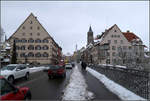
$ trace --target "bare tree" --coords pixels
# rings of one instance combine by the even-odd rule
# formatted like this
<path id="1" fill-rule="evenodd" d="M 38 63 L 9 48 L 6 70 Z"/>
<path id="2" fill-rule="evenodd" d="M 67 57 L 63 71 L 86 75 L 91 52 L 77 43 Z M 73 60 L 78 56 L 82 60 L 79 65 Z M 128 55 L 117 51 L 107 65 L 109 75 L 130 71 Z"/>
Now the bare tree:
<path id="1" fill-rule="evenodd" d="M 3 42 L 4 31 L 0 25 L 0 43 Z"/>

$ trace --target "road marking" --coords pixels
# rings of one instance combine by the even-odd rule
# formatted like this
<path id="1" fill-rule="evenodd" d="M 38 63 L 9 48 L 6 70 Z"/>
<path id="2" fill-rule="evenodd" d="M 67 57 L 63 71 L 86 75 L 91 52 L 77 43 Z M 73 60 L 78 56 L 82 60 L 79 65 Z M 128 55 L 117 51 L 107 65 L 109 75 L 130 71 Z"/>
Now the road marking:
<path id="1" fill-rule="evenodd" d="M 29 81 L 18 85 L 16 86 L 22 86 L 35 82 L 35 81 L 40 79 L 45 78 L 46 75 L 43 75 L 39 77 Z"/>

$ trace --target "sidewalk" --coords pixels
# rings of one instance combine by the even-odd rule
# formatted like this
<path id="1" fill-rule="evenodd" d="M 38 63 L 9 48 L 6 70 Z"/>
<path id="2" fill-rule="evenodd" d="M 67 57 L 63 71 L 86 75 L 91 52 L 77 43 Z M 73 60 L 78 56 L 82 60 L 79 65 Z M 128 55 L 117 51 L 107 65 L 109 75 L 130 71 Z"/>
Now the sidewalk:
<path id="1" fill-rule="evenodd" d="M 88 87 L 87 89 L 92 92 L 94 93 L 94 98 L 95 96 L 94 100 L 121 100 L 117 97 L 119 96 L 117 96 L 111 92 L 105 87 L 103 83 L 99 82 L 99 80 L 98 80 L 92 75 L 86 71 L 82 71 L 81 69 L 81 72 L 83 75 L 85 79 L 86 83 Z M 78 64 L 78 67 L 81 68 L 81 66 L 82 65 Z"/>

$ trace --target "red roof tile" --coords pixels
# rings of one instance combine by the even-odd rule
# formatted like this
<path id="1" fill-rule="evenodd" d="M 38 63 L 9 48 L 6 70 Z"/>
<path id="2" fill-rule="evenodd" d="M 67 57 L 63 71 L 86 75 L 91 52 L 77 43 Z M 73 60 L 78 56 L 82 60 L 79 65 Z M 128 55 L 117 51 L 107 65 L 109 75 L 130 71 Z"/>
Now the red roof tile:
<path id="1" fill-rule="evenodd" d="M 131 32 L 122 32 L 123 34 L 130 43 L 133 39 L 138 39 L 140 38 L 133 33 Z"/>

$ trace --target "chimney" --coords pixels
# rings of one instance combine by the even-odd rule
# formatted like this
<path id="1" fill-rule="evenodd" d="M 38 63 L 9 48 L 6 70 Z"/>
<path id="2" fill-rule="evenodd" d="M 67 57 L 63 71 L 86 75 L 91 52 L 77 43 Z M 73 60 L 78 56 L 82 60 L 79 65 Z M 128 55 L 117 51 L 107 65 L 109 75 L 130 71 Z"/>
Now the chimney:
<path id="1" fill-rule="evenodd" d="M 131 31 L 127 30 L 128 33 Z"/>

